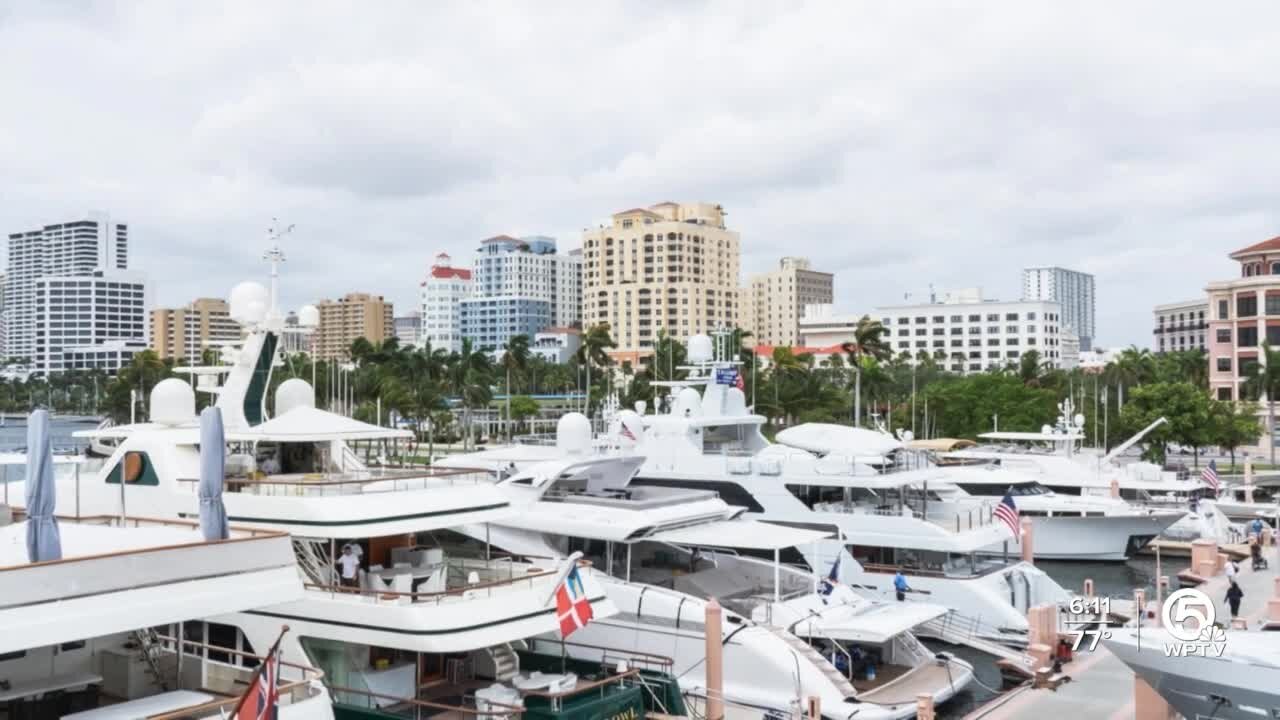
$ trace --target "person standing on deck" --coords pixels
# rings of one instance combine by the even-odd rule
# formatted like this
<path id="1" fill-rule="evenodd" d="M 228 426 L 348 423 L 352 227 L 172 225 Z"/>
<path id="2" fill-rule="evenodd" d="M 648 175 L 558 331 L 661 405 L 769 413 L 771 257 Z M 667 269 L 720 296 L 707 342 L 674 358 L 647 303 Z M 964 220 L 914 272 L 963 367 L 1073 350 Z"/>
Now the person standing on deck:
<path id="1" fill-rule="evenodd" d="M 1226 599 L 1230 608 L 1231 616 L 1233 620 L 1238 617 L 1239 613 L 1240 604 L 1244 594 L 1239 585 L 1232 579 L 1226 595 Z"/>
<path id="2" fill-rule="evenodd" d="M 893 582 L 897 600 L 900 601 L 905 601 L 905 594 L 911 590 L 902 571 L 901 567 L 899 567 L 894 577 Z"/>
<path id="3" fill-rule="evenodd" d="M 342 552 L 337 561 L 340 571 L 340 582 L 343 587 L 358 587 L 358 574 L 360 567 L 360 558 L 354 554 L 350 545 L 343 546 Z"/>

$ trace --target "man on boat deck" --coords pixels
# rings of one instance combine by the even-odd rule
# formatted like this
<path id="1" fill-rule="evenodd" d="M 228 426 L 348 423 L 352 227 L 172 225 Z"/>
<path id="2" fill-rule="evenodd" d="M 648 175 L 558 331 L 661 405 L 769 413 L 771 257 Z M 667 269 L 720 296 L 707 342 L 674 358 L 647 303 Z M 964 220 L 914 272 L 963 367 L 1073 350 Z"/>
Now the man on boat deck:
<path id="1" fill-rule="evenodd" d="M 340 582 L 343 587 L 356 587 L 358 584 L 358 573 L 360 565 L 360 559 L 354 554 L 350 545 L 343 546 L 342 555 L 338 558 L 337 563 L 340 569 Z"/>
<path id="2" fill-rule="evenodd" d="M 900 601 L 905 601 L 905 595 L 910 589 L 900 566 L 896 573 L 893 581 L 897 600 Z"/>

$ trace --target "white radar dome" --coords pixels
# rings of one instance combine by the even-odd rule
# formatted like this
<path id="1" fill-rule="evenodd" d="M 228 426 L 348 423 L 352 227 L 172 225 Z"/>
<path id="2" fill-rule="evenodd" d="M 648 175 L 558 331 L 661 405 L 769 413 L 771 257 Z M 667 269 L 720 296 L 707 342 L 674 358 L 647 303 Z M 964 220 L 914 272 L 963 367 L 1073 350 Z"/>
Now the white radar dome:
<path id="1" fill-rule="evenodd" d="M 319 310 L 313 305 L 303 305 L 298 312 L 298 326 L 311 328 L 319 326 Z"/>
<path id="2" fill-rule="evenodd" d="M 193 422 L 196 417 L 195 409 L 196 405 L 194 391 L 188 383 L 176 378 L 168 378 L 155 385 L 150 394 L 150 418 L 153 423 L 174 426 Z"/>
<path id="3" fill-rule="evenodd" d="M 687 361 L 693 364 L 709 362 L 713 360 L 713 349 L 712 340 L 708 335 L 702 334 L 698 334 L 691 337 L 688 342 L 687 351 Z"/>
<path id="4" fill-rule="evenodd" d="M 637 413 L 630 410 L 622 410 L 617 415 L 615 422 L 616 426 L 614 435 L 620 446 L 629 448 L 635 446 L 641 439 L 644 433 L 643 418 Z"/>
<path id="5" fill-rule="evenodd" d="M 592 438 L 591 423 L 584 414 L 574 412 L 565 414 L 557 423 L 557 432 L 556 447 L 564 453 L 576 455 L 586 455 L 590 450 Z"/>
<path id="6" fill-rule="evenodd" d="M 267 289 L 258 282 L 246 281 L 235 286 L 230 293 L 229 304 L 229 314 L 232 319 L 242 324 L 255 324 L 261 321 L 265 316 L 269 299 L 269 294 Z"/>
<path id="7" fill-rule="evenodd" d="M 672 414 L 679 417 L 700 417 L 702 414 L 702 399 L 699 393 L 693 388 L 687 387 L 680 390 L 676 397 Z"/>
<path id="8" fill-rule="evenodd" d="M 307 381 L 299 378 L 292 378 L 282 382 L 275 392 L 275 413 L 278 417 L 298 407 L 315 408 L 315 397 L 313 389 Z"/>

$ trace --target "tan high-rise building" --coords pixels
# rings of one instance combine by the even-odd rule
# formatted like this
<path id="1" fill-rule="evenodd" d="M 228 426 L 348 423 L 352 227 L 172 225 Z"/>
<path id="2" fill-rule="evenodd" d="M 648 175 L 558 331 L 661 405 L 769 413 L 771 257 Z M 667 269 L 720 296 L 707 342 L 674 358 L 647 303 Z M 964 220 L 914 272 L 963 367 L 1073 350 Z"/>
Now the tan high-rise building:
<path id="1" fill-rule="evenodd" d="M 161 359 L 182 359 L 187 362 L 198 362 L 203 350 L 224 343 L 231 343 L 242 339 L 241 325 L 230 318 L 228 305 L 225 300 L 214 298 L 198 298 L 187 306 L 174 308 L 158 308 L 151 311 L 150 319 L 152 348 Z"/>
<path id="2" fill-rule="evenodd" d="M 811 304 L 833 304 L 833 274 L 812 270 L 808 258 L 782 257 L 777 270 L 752 276 L 742 292 L 742 327 L 752 333 L 750 343 L 777 346 L 794 346 L 800 344 L 799 322 L 805 306 Z"/>
<path id="3" fill-rule="evenodd" d="M 376 344 L 394 335 L 393 306 L 380 296 L 363 293 L 350 293 L 338 300 L 322 300 L 316 306 L 319 312 L 319 325 L 313 337 L 313 350 L 316 357 L 323 359 L 348 359 L 351 343 L 357 338 L 362 337 Z"/>
<path id="4" fill-rule="evenodd" d="M 739 320 L 738 294 L 740 249 L 739 234 L 726 228 L 723 208 L 717 204 L 664 202 L 646 209 L 638 208 L 614 214 L 611 225 L 583 233 L 583 328 L 607 322 L 618 348 L 611 353 L 617 360 L 635 363 L 652 354 L 660 329 L 681 340 L 698 333 L 708 333 L 719 327 L 733 328 Z"/>

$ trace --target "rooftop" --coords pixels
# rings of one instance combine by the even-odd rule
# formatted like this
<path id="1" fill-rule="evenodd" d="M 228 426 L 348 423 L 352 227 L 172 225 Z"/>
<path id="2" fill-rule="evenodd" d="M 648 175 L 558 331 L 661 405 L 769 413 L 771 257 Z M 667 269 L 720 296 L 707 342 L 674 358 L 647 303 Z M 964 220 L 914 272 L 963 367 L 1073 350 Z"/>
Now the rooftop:
<path id="1" fill-rule="evenodd" d="M 1280 251 L 1280 235 L 1236 251 L 1230 254 L 1231 258 L 1236 259 L 1249 254 L 1271 251 Z"/>

